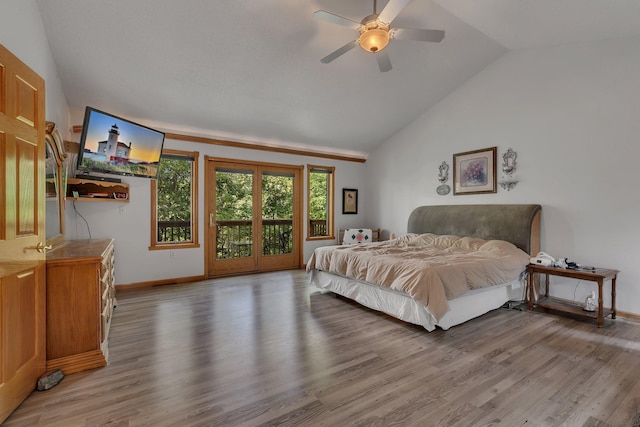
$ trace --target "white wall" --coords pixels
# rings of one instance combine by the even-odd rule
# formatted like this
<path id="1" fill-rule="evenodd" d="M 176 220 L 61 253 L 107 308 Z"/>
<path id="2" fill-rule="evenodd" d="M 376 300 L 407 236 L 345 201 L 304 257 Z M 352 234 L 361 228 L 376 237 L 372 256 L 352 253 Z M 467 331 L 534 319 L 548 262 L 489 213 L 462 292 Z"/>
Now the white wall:
<path id="1" fill-rule="evenodd" d="M 542 204 L 542 249 L 556 257 L 567 257 L 573 261 L 620 270 L 617 303 L 619 310 L 640 315 L 640 270 L 634 269 L 640 258 L 640 204 L 638 200 L 640 142 L 640 38 L 634 38 L 540 49 L 509 52 L 485 69 L 374 152 L 367 163 L 367 223 L 374 223 L 398 234 L 405 232 L 408 215 L 415 206 L 434 204 L 535 203 Z M 452 154 L 497 145 L 499 156 L 510 147 L 518 153 L 518 176 L 521 181 L 509 192 L 498 188 L 498 194 L 443 196 L 436 195 L 438 167 L 443 160 L 452 165 Z M 557 296 L 583 301 L 592 284 L 558 279 L 554 288 Z"/>
<path id="2" fill-rule="evenodd" d="M 205 155 L 216 157 L 305 166 L 309 164 L 335 166 L 336 228 L 363 226 L 364 222 L 363 208 L 365 187 L 365 164 L 311 157 L 187 142 L 167 140 L 164 147 L 199 152 L 199 247 L 194 249 L 176 249 L 172 259 L 169 250 L 149 250 L 150 240 L 150 184 L 148 179 L 141 178 L 123 177 L 122 181 L 130 184 L 130 202 L 126 203 L 75 202 L 75 212 L 73 202 L 67 200 L 67 237 L 71 239 L 89 238 L 89 228 L 93 238 L 115 238 L 116 284 L 123 285 L 152 281 L 204 275 L 205 256 L 204 247 L 205 219 L 209 217 L 204 211 L 204 191 Z M 343 188 L 359 188 L 359 215 L 342 215 L 341 195 Z M 305 263 L 316 247 L 336 243 L 330 240 L 303 242 L 303 259 Z M 303 176 L 305 182 L 304 193 L 304 207 L 306 219 L 306 166 Z M 77 123 L 82 123 L 82 117 L 74 117 Z M 88 228 L 80 214 L 88 221 Z M 306 226 L 302 234 L 306 237 Z"/>
<path id="3" fill-rule="evenodd" d="M 69 128 L 69 119 L 67 102 L 63 92 L 61 82 L 52 56 L 38 9 L 33 0 L 1 0 L 0 5 L 0 43 L 35 71 L 45 80 L 46 120 L 55 122 L 63 136 L 67 136 Z"/>

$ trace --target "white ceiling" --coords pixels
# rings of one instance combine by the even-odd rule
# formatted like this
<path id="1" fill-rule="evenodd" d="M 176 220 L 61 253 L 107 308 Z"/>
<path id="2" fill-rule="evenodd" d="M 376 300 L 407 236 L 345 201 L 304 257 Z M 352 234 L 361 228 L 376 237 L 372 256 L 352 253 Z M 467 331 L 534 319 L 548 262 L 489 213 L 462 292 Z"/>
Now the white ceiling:
<path id="1" fill-rule="evenodd" d="M 356 48 L 329 64 L 322 64 L 319 59 L 357 37 L 354 30 L 314 19 L 312 13 L 320 8 L 357 21 L 372 13 L 373 0 L 217 0 L 37 0 L 69 106 L 77 113 L 89 105 L 165 131 L 364 157 L 372 150 L 508 50 L 639 35 L 640 31 L 640 0 L 413 0 L 392 23 L 392 27 L 445 29 L 445 39 L 440 43 L 392 40 L 387 50 L 394 68 L 386 73 L 379 72 L 375 56 Z M 378 11 L 387 1 L 379 0 Z"/>

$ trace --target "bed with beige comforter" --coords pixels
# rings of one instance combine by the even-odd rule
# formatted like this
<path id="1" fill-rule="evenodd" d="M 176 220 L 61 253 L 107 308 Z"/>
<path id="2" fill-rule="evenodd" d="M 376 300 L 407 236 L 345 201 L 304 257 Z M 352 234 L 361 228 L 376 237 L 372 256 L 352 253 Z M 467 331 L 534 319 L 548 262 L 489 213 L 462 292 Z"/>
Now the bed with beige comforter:
<path id="1" fill-rule="evenodd" d="M 537 204 L 499 204 L 457 205 L 418 206 L 409 214 L 405 235 L 398 239 L 359 246 L 336 246 L 317 248 L 307 263 L 310 285 L 318 289 L 320 294 L 331 292 L 357 302 L 364 306 L 390 315 L 406 322 L 422 326 L 430 332 L 437 327 L 446 330 L 503 306 L 507 301 L 523 301 L 527 285 L 520 273 L 525 270 L 530 256 L 540 251 L 541 206 Z"/>
<path id="2" fill-rule="evenodd" d="M 425 306 L 437 322 L 449 309 L 448 301 L 455 299 L 473 290 L 506 283 L 518 278 L 525 269 L 529 261 L 529 255 L 511 243 L 501 240 L 485 240 L 478 238 L 447 235 L 409 233 L 392 240 L 361 245 L 332 246 L 317 248 L 307 263 L 307 271 L 317 270 L 403 293 Z"/>

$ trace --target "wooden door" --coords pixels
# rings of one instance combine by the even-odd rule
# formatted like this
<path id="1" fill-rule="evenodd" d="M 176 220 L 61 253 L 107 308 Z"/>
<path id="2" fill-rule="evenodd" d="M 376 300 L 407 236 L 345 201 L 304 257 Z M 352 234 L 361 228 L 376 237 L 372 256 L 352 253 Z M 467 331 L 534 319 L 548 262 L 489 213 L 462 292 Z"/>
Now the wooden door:
<path id="1" fill-rule="evenodd" d="M 257 271 L 258 261 L 258 236 L 254 229 L 258 219 L 258 213 L 255 207 L 257 202 L 258 170 L 255 165 L 239 164 L 219 161 L 211 165 L 210 172 L 210 190 L 206 193 L 210 195 L 209 211 L 209 234 L 212 244 L 208 245 L 209 251 L 209 271 L 216 275 L 225 275 Z"/>
<path id="2" fill-rule="evenodd" d="M 44 80 L 8 51 L 4 46 L 0 45 L 0 181 L 0 202 L 2 214 L 0 218 L 0 423 L 34 390 L 38 377 L 44 373 L 46 361 L 45 312 L 45 259 L 43 246 L 45 241 L 45 100 Z"/>
<path id="3" fill-rule="evenodd" d="M 302 167 L 230 160 L 207 158 L 205 191 L 208 196 L 206 207 L 209 217 L 207 232 L 207 277 L 296 268 L 301 266 L 302 193 L 301 182 Z"/>
<path id="4" fill-rule="evenodd" d="M 300 220 L 301 210 L 298 204 L 302 203 L 299 188 L 301 184 L 301 169 L 289 167 L 264 166 L 260 168 L 260 212 L 258 228 L 260 232 L 260 253 L 258 259 L 258 271 L 266 271 L 299 268 L 301 255 L 300 238 L 302 225 Z"/>

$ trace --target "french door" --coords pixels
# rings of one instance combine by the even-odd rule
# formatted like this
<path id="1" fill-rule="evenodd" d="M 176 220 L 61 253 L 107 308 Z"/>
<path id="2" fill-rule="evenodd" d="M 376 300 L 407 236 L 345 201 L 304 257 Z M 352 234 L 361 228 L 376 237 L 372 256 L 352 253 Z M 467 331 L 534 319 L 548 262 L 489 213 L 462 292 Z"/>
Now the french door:
<path id="1" fill-rule="evenodd" d="M 302 244 L 301 234 L 302 216 L 302 167 L 225 159 L 207 158 L 205 191 L 207 195 L 206 208 L 208 212 L 207 241 L 207 277 L 265 271 L 299 268 L 301 264 Z"/>

